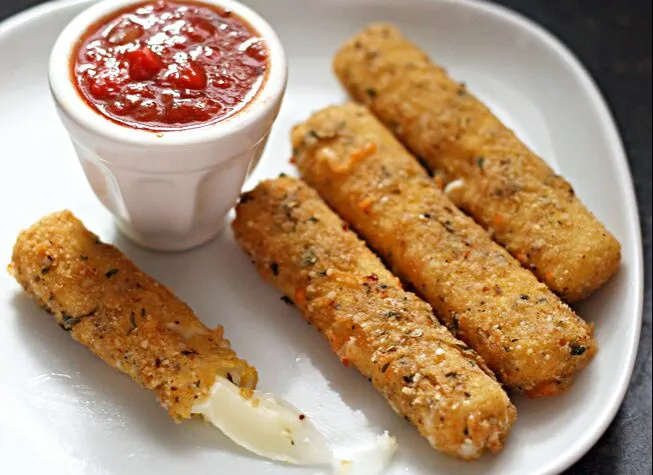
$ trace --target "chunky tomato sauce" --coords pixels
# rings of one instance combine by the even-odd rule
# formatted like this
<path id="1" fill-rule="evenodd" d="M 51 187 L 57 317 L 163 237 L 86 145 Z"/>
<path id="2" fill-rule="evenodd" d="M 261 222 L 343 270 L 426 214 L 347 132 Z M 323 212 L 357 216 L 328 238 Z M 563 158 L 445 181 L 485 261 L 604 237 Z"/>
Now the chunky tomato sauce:
<path id="1" fill-rule="evenodd" d="M 156 131 L 185 129 L 218 122 L 236 113 L 247 105 L 262 87 L 269 67 L 268 48 L 256 31 L 241 18 L 230 12 L 198 3 L 160 0 L 136 5 L 112 15 L 91 28 L 80 41 L 72 66 L 73 77 L 80 93 L 89 105 L 115 122 L 135 128 Z"/>

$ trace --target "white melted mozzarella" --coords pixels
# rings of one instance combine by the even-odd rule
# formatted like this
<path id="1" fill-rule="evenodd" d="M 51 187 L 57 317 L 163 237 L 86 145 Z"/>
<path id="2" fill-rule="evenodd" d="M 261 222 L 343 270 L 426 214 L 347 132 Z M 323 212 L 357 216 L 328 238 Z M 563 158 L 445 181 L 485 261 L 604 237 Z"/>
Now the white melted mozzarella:
<path id="1" fill-rule="evenodd" d="M 219 429 L 236 444 L 260 456 L 276 461 L 300 465 L 321 466 L 331 465 L 334 475 L 380 475 L 390 463 L 397 446 L 396 440 L 387 433 L 364 445 L 333 450 L 329 446 L 323 436 L 305 415 L 285 401 L 279 399 L 270 394 L 257 391 L 249 392 L 238 387 L 223 377 L 218 376 L 207 397 L 193 407 L 193 413 L 201 415 L 204 419 Z"/>
<path id="2" fill-rule="evenodd" d="M 451 195 L 464 188 L 465 184 L 464 180 L 462 179 L 457 179 L 451 182 L 445 187 L 444 192 L 447 195 Z"/>
<path id="3" fill-rule="evenodd" d="M 333 473 L 336 475 L 378 475 L 382 474 L 390 463 L 397 447 L 396 439 L 386 432 L 368 445 L 354 448 L 340 449 L 335 451 L 335 458 L 333 464 Z"/>
<path id="4" fill-rule="evenodd" d="M 255 391 L 253 395 L 248 395 L 242 390 L 224 378 L 217 377 L 208 397 L 194 406 L 193 413 L 200 414 L 206 420 L 218 428 L 235 443 L 256 454 L 272 460 L 301 465 L 320 465 L 332 463 L 333 455 L 324 438 L 311 422 L 296 409 L 284 401 L 280 401 L 273 396 Z"/>

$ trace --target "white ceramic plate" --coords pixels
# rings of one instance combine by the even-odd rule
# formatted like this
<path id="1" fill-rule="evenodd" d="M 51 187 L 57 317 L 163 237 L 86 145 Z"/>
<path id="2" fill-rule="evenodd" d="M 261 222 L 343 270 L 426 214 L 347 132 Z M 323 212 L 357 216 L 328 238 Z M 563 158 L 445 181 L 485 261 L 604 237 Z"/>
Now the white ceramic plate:
<path id="1" fill-rule="evenodd" d="M 636 204 L 624 154 L 613 120 L 591 79 L 567 50 L 540 28 L 510 12 L 490 4 L 457 0 L 274 0 L 248 1 L 273 23 L 285 44 L 291 65 L 289 92 L 264 160 L 250 184 L 288 169 L 290 127 L 318 108 L 345 100 L 329 68 L 334 49 L 348 36 L 375 19 L 392 20 L 489 103 L 518 134 L 570 179 L 581 197 L 623 244 L 624 264 L 618 276 L 601 292 L 577 308 L 583 317 L 595 323 L 600 352 L 569 393 L 549 400 L 527 401 L 518 398 L 519 419 L 502 454 L 466 465 L 435 453 L 410 425 L 396 415 L 363 377 L 339 363 L 319 334 L 305 323 L 294 309 L 279 301 L 279 292 L 263 284 L 228 232 L 207 246 L 186 254 L 166 255 L 142 251 L 118 235 L 110 218 L 89 189 L 49 97 L 46 79 L 47 55 L 58 32 L 89 0 L 48 3 L 18 16 L 0 26 L 0 261 L 7 263 L 17 232 L 50 211 L 70 207 L 90 228 L 122 248 L 136 263 L 175 291 L 209 325 L 223 324 L 236 350 L 260 369 L 260 387 L 284 396 L 303 409 L 338 442 L 346 443 L 387 429 L 397 436 L 400 447 L 389 474 L 545 474 L 563 471 L 593 445 L 614 416 L 626 390 L 635 357 L 641 318 L 642 290 L 642 260 Z M 313 474 L 314 470 L 269 464 L 240 450 L 214 430 L 197 422 L 174 425 L 150 394 L 97 359 L 58 328 L 49 316 L 37 309 L 7 274 L 0 274 L 0 473 L 132 474 Z"/>

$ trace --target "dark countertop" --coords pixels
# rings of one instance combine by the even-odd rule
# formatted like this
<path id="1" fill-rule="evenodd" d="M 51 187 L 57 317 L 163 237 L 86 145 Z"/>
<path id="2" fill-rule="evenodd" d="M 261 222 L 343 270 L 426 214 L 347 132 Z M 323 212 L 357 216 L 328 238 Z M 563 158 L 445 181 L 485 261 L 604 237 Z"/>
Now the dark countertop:
<path id="1" fill-rule="evenodd" d="M 567 472 L 568 475 L 628 475 L 651 474 L 653 469 L 651 454 L 652 415 L 651 350 L 651 289 L 652 171 L 651 42 L 651 0 L 577 0 L 572 2 L 565 0 L 501 0 L 498 2 L 518 11 L 546 27 L 568 45 L 590 71 L 607 99 L 617 120 L 626 148 L 636 188 L 644 239 L 646 273 L 646 289 L 644 319 L 639 352 L 634 375 L 625 400 L 614 422 L 599 442 L 580 462 Z M 0 0 L 0 20 L 26 8 L 44 2 L 41 0 Z"/>

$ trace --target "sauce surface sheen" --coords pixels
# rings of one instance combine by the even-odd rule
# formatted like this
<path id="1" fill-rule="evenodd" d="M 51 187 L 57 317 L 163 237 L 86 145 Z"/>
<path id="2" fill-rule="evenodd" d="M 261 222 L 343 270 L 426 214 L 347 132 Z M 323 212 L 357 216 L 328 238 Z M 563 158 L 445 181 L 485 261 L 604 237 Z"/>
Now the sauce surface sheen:
<path id="1" fill-rule="evenodd" d="M 203 126 L 221 121 L 239 112 L 255 97 L 264 83 L 269 66 L 267 45 L 247 22 L 229 11 L 198 3 L 159 0 L 135 5 L 112 14 L 91 27 L 80 40 L 72 62 L 73 79 L 82 97 L 94 109 L 114 122 L 134 128 L 155 131 L 179 130 Z"/>

